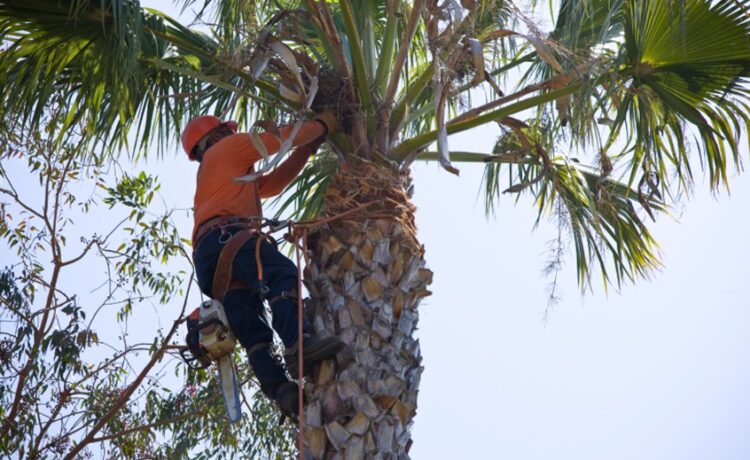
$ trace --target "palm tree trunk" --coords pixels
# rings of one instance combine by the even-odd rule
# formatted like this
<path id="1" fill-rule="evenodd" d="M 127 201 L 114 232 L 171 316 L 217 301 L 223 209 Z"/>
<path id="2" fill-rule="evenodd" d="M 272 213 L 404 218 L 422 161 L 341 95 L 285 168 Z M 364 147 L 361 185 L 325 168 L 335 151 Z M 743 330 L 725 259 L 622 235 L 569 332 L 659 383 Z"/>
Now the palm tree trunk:
<path id="1" fill-rule="evenodd" d="M 318 368 L 306 386 L 305 431 L 306 457 L 317 459 L 407 459 L 412 441 L 410 431 L 417 406 L 417 394 L 422 370 L 419 343 L 412 337 L 417 325 L 419 300 L 431 293 L 425 288 L 432 282 L 432 272 L 425 268 L 424 249 L 417 241 L 413 207 L 407 191 L 411 181 L 408 174 L 365 162 L 343 166 L 327 190 L 325 216 L 333 217 L 364 204 L 370 204 L 358 217 L 336 220 L 317 228 L 308 237 L 309 259 L 305 274 L 306 284 L 313 300 L 307 310 L 315 330 L 322 336 L 336 334 L 349 345 L 336 359 L 325 362 Z"/>

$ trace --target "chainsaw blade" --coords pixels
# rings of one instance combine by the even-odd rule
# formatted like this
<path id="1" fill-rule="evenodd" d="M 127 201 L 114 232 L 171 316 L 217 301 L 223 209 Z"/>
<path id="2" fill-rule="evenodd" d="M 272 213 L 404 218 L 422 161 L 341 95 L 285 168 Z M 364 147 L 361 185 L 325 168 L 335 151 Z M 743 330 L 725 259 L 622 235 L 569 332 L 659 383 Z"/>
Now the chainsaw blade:
<path id="1" fill-rule="evenodd" d="M 241 419 L 241 413 L 240 394 L 235 372 L 230 354 L 218 358 L 219 376 L 219 380 L 225 407 L 228 416 L 231 422 L 236 423 Z"/>

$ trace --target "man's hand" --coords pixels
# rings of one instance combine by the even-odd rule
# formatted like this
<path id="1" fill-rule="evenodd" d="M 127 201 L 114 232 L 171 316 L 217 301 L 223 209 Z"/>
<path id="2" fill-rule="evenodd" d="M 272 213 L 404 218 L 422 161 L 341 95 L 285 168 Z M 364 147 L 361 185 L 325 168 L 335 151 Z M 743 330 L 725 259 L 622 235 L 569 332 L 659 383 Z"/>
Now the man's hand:
<path id="1" fill-rule="evenodd" d="M 324 124 L 326 128 L 326 135 L 329 135 L 333 132 L 339 131 L 341 128 L 340 124 L 337 118 L 333 112 L 328 110 L 322 112 L 315 115 L 314 120 L 318 121 Z"/>

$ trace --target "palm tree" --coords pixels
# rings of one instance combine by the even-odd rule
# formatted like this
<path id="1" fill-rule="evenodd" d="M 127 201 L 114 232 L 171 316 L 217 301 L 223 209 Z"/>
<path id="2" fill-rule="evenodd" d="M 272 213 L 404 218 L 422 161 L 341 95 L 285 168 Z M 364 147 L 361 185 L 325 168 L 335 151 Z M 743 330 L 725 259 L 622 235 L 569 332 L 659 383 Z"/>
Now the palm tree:
<path id="1" fill-rule="evenodd" d="M 553 214 L 570 233 L 582 289 L 598 274 L 606 284 L 638 280 L 659 265 L 657 246 L 646 225 L 656 212 L 667 211 L 669 202 L 692 188 L 693 171 L 699 164 L 714 188 L 727 185 L 727 170 L 740 166 L 740 136 L 747 132 L 750 65 L 750 3 L 746 0 L 670 0 L 650 2 L 634 0 L 560 0 L 553 31 L 546 35 L 526 13 L 529 2 L 502 0 L 422 0 L 256 1 L 226 0 L 199 5 L 195 23 L 188 27 L 157 11 L 141 9 L 137 0 L 0 1 L 2 113 L 17 126 L 48 123 L 61 141 L 73 131 L 83 146 L 115 153 L 125 147 L 137 157 L 154 145 L 163 153 L 189 117 L 206 112 L 235 116 L 252 132 L 306 119 L 312 111 L 331 110 L 339 116 L 343 130 L 329 137 L 327 149 L 310 163 L 280 204 L 302 220 L 317 219 L 317 225 L 304 228 L 311 321 L 320 334 L 337 334 L 350 344 L 349 353 L 323 365 L 306 385 L 305 446 L 312 458 L 407 458 L 422 366 L 419 345 L 414 336 L 420 302 L 432 280 L 415 230 L 409 167 L 415 160 L 437 161 L 449 173 L 458 174 L 457 162 L 484 163 L 488 208 L 505 193 L 532 195 L 541 217 Z M 491 123 L 498 123 L 503 133 L 490 153 L 450 151 L 448 135 Z M 63 101 L 65 109 L 45 118 L 44 109 L 52 100 Z"/>

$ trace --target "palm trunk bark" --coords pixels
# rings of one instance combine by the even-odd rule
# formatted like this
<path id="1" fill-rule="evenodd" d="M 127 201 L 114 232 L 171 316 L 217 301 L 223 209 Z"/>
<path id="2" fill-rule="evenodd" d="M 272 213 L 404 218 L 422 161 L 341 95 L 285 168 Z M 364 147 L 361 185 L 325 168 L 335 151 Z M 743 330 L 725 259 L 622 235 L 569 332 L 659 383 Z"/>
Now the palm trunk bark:
<path id="1" fill-rule="evenodd" d="M 417 408 L 417 396 L 422 369 L 419 343 L 413 336 L 418 320 L 417 306 L 422 298 L 430 294 L 426 287 L 432 282 L 432 272 L 425 268 L 424 249 L 417 241 L 413 207 L 407 191 L 410 184 L 409 174 L 364 162 L 343 167 L 327 190 L 325 217 L 334 217 L 364 204 L 372 204 L 354 217 L 348 216 L 315 229 L 308 237 L 308 263 L 304 276 L 312 299 L 307 311 L 316 333 L 325 336 L 336 334 L 349 345 L 336 359 L 323 362 L 306 384 L 305 432 L 306 458 L 323 459 L 407 459 L 412 440 L 410 431 Z"/>

